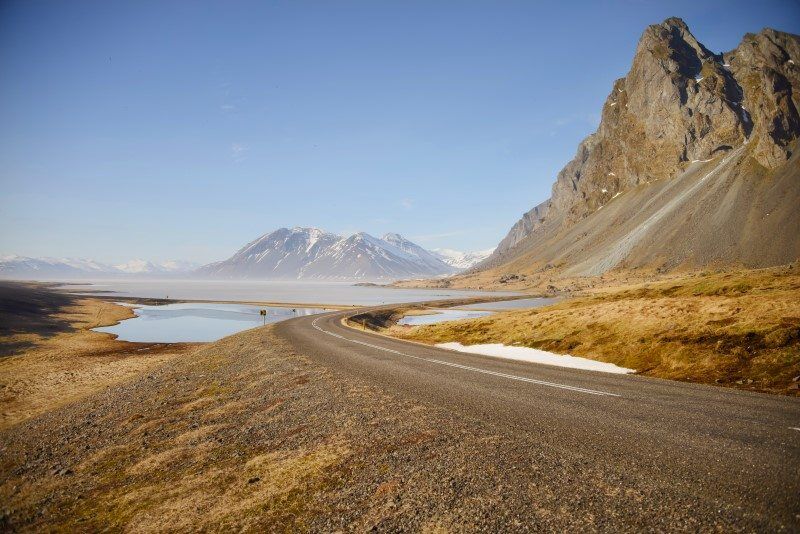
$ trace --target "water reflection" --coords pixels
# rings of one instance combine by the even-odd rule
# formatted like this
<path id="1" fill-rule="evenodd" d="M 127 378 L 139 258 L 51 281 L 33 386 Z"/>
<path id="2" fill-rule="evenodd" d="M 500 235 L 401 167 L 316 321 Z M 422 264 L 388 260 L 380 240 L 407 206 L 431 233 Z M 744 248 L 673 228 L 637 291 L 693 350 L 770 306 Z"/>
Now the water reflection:
<path id="1" fill-rule="evenodd" d="M 272 323 L 303 315 L 309 315 L 326 311 L 321 308 L 293 308 L 273 306 L 269 307 L 237 304 L 195 303 L 177 303 L 160 306 L 137 306 L 134 310 L 136 317 L 122 321 L 118 325 L 96 328 L 95 331 L 116 334 L 120 340 L 139 342 L 203 342 L 214 341 L 231 334 L 267 323 Z M 262 308 L 267 311 L 266 317 L 259 314 Z"/>
<path id="2" fill-rule="evenodd" d="M 489 311 L 473 311 L 453 309 L 431 309 L 429 314 L 423 315 L 411 315 L 405 316 L 398 321 L 398 324 L 414 326 L 434 324 L 442 322 L 463 319 L 469 319 L 483 317 L 494 313 Z"/>

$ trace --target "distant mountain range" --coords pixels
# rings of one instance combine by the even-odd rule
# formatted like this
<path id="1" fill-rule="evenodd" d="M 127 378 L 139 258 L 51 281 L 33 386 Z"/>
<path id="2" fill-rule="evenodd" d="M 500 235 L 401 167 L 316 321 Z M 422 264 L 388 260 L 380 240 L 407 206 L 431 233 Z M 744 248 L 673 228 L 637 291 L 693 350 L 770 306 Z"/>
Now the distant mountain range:
<path id="1" fill-rule="evenodd" d="M 242 248 L 229 259 L 204 266 L 197 271 L 198 275 L 208 277 L 270 279 L 348 279 L 372 280 L 448 276 L 476 263 L 484 256 L 451 251 L 447 254 L 427 250 L 395 233 L 389 233 L 380 238 L 361 232 L 344 237 L 315 228 L 296 227 L 291 229 L 282 228 L 262 236 Z"/>
<path id="2" fill-rule="evenodd" d="M 64 258 L 35 258 L 14 255 L 0 257 L 0 277 L 5 278 L 34 279 L 59 279 L 141 275 L 171 275 L 186 274 L 195 270 L 199 265 L 189 262 L 174 260 L 158 263 L 142 260 L 134 260 L 118 265 L 110 265 L 86 259 Z"/>
<path id="3" fill-rule="evenodd" d="M 427 250 L 395 233 L 389 233 L 380 238 L 361 232 L 345 237 L 314 228 L 297 227 L 292 229 L 282 228 L 264 235 L 243 247 L 229 259 L 200 267 L 196 264 L 176 260 L 159 263 L 142 260 L 133 260 L 119 265 L 111 265 L 85 259 L 58 258 L 36 258 L 17 256 L 0 257 L 0 278 L 25 279 L 55 279 L 164 276 L 185 277 L 247 279 L 304 280 L 389 280 L 412 278 L 449 276 L 475 265 L 487 257 L 492 251 L 467 253 L 448 249 Z"/>
<path id="4" fill-rule="evenodd" d="M 472 252 L 465 252 L 444 248 L 431 249 L 432 253 L 444 262 L 459 270 L 464 270 L 475 266 L 487 258 L 491 256 L 495 249 L 493 248 L 485 250 Z"/>

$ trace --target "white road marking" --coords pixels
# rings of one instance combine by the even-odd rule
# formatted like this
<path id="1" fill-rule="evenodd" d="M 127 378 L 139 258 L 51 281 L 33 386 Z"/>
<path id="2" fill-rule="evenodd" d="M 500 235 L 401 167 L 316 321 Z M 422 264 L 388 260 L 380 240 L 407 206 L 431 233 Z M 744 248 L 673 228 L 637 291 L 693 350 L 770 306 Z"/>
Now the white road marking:
<path id="1" fill-rule="evenodd" d="M 317 321 L 321 318 L 317 318 L 312 321 L 312 326 L 319 331 L 337 338 L 387 352 L 415 359 L 437 364 L 509 379 L 529 383 L 595 395 L 605 396 L 620 397 L 620 395 L 612 393 L 545 381 L 478 368 L 440 360 L 432 358 L 421 357 L 408 354 L 392 349 L 369 343 L 345 337 L 341 335 L 325 330 L 317 325 Z"/>

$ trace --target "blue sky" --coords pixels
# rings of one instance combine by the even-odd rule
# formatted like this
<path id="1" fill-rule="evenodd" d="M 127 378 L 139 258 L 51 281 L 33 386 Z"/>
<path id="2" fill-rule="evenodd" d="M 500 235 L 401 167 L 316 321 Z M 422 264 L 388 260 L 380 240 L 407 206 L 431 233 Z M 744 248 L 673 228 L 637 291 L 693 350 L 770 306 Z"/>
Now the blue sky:
<path id="1" fill-rule="evenodd" d="M 396 231 L 426 246 L 471 250 L 493 247 L 522 213 L 547 197 L 556 173 L 573 156 L 577 143 L 596 128 L 601 106 L 615 79 L 626 73 L 643 27 L 672 15 L 684 18 L 695 35 L 714 52 L 733 49 L 745 33 L 767 26 L 800 34 L 800 3 L 792 1 L 563 2 L 547 6 L 534 2 L 402 1 L 344 2 L 4 1 L 0 10 L 0 253 L 84 257 L 113 262 L 137 257 L 158 260 L 174 258 L 204 262 L 223 258 L 256 236 L 282 226 L 316 226 L 339 233 Z"/>

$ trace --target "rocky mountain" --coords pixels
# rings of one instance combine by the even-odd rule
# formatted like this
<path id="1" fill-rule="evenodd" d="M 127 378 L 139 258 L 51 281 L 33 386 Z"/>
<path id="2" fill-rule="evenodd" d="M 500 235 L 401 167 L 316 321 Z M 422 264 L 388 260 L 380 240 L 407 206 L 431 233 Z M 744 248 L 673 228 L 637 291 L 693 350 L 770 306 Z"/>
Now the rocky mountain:
<path id="1" fill-rule="evenodd" d="M 429 251 L 395 233 L 387 233 L 382 238 L 383 241 L 395 247 L 416 259 L 416 261 L 430 270 L 447 274 L 456 270 L 455 268 L 447 271 L 443 271 L 442 263 L 453 266 L 443 258 L 431 251 Z"/>
<path id="2" fill-rule="evenodd" d="M 454 273 L 456 269 L 442 261 L 430 252 L 396 234 L 388 234 L 379 239 L 363 232 L 346 237 L 339 236 L 319 229 L 297 227 L 292 229 L 282 228 L 262 236 L 242 248 L 229 259 L 207 265 L 197 271 L 198 275 L 208 277 L 265 279 L 350 279 L 371 280 L 442 276 Z"/>
<path id="3" fill-rule="evenodd" d="M 64 258 L 35 258 L 12 255 L 0 257 L 0 278 L 35 279 L 99 278 L 114 276 L 139 275 L 154 275 L 158 274 L 167 275 L 186 274 L 197 268 L 197 264 L 174 260 L 159 263 L 142 260 L 135 260 L 122 264 L 114 266 L 86 259 Z"/>
<path id="4" fill-rule="evenodd" d="M 540 272 L 552 269 L 567 275 L 594 275 L 618 268 L 653 268 L 661 270 L 717 265 L 767 266 L 792 262 L 800 256 L 800 164 L 797 153 L 800 130 L 800 36 L 769 29 L 746 35 L 735 50 L 714 54 L 696 39 L 682 19 L 672 18 L 647 28 L 639 41 L 629 73 L 615 82 L 604 104 L 599 128 L 580 143 L 575 157 L 558 173 L 550 198 L 522 216 L 488 260 L 474 269 L 499 275 Z"/>
<path id="5" fill-rule="evenodd" d="M 469 252 L 464 252 L 451 249 L 442 248 L 432 249 L 431 252 L 442 261 L 459 270 L 465 270 L 473 267 L 486 259 L 494 252 L 494 248 L 481 251 Z"/>

